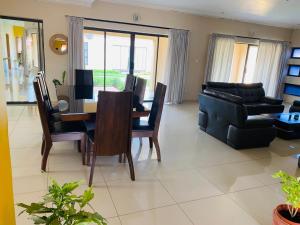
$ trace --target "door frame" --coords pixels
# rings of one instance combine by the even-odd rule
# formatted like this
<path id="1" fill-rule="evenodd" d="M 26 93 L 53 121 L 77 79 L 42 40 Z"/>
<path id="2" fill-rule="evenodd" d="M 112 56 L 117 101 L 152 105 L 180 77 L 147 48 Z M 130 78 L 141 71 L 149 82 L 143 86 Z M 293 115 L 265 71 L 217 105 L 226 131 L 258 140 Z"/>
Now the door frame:
<path id="1" fill-rule="evenodd" d="M 21 17 L 8 16 L 4 15 L 0 15 L 0 20 L 2 19 L 11 20 L 15 20 L 27 22 L 33 22 L 38 23 L 38 28 L 39 36 L 38 41 L 39 59 L 39 70 L 41 70 L 45 71 L 45 60 L 44 41 L 44 24 L 42 19 L 38 19 Z M 35 102 L 21 101 L 7 101 L 7 104 L 36 104 L 36 100 Z"/>

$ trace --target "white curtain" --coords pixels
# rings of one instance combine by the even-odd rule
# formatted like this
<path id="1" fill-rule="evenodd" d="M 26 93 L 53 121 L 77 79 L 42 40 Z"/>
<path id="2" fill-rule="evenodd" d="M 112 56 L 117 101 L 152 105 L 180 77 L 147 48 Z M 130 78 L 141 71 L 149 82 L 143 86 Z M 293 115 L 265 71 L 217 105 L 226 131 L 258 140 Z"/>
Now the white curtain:
<path id="1" fill-rule="evenodd" d="M 183 30 L 171 29 L 169 33 L 169 47 L 167 63 L 166 84 L 167 82 L 167 96 L 166 100 L 168 103 L 177 104 L 181 103 L 183 99 L 183 95 L 185 78 L 187 72 L 188 62 L 188 58 L 189 36 L 189 31 Z"/>
<path id="2" fill-rule="evenodd" d="M 71 16 L 69 17 L 68 18 L 69 22 L 68 43 L 68 59 L 69 57 L 68 66 L 68 72 L 69 70 L 68 77 L 69 85 L 75 85 L 75 70 L 78 69 L 83 69 L 83 18 L 75 17 Z M 83 100 L 76 100 L 75 97 L 75 93 L 73 89 L 71 87 L 71 91 L 69 95 L 70 99 L 70 111 L 75 112 L 83 112 Z"/>
<path id="3" fill-rule="evenodd" d="M 286 43 L 280 42 L 276 42 L 260 41 L 255 70 L 252 82 L 259 82 L 263 83 L 264 91 L 265 89 L 266 96 L 279 97 L 281 94 L 280 88 L 284 78 L 284 68 L 286 64 L 287 55 L 287 51 L 288 47 Z"/>
<path id="4" fill-rule="evenodd" d="M 69 68 L 69 75 L 68 73 L 69 81 L 69 85 L 74 85 L 75 83 L 75 69 L 83 69 L 83 18 L 75 17 L 71 16 L 69 17 L 68 18 L 69 22 L 68 43 Z"/>
<path id="5" fill-rule="evenodd" d="M 235 38 L 219 37 L 216 40 L 216 41 L 213 60 L 212 64 L 212 68 L 211 72 L 210 81 L 227 82 L 229 82 L 230 75 L 231 73 L 232 63 L 234 48 Z"/>

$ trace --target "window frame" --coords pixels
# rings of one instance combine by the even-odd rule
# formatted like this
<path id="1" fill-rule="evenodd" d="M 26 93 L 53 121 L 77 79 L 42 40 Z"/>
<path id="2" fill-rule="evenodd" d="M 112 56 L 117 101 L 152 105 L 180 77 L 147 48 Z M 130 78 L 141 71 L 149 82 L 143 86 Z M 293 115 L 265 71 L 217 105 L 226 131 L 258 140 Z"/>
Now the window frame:
<path id="1" fill-rule="evenodd" d="M 291 53 L 291 58 L 294 59 L 300 59 L 300 57 L 295 57 L 293 56 L 296 49 L 299 49 L 300 51 L 300 47 L 293 47 Z"/>
<path id="2" fill-rule="evenodd" d="M 288 69 L 288 71 L 287 76 L 292 77 L 300 77 L 300 65 L 294 64 L 289 64 Z M 290 72 L 292 66 L 296 66 L 299 67 L 299 74 L 297 75 L 291 75 Z"/>

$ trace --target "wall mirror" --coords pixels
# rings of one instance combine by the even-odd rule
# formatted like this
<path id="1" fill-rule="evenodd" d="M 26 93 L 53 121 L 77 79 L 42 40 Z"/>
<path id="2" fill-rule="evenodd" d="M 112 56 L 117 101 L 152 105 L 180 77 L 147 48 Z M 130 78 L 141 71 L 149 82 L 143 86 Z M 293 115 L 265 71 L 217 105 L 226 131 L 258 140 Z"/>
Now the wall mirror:
<path id="1" fill-rule="evenodd" d="M 49 43 L 51 49 L 55 54 L 62 55 L 67 54 L 68 48 L 68 40 L 67 36 L 66 36 L 62 34 L 55 34 L 50 38 Z"/>

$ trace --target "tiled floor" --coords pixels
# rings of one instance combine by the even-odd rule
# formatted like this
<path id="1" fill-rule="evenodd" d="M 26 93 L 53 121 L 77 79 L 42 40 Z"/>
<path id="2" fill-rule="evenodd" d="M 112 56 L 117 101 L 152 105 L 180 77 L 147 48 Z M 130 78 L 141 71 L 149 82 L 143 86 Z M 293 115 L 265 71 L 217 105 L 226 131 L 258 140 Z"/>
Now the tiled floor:
<path id="1" fill-rule="evenodd" d="M 93 207 L 107 219 L 110 225 L 206 225 L 210 224 L 235 225 L 272 225 L 272 209 L 283 200 L 277 181 L 271 178 L 272 173 L 280 169 L 284 170 L 294 175 L 299 175 L 295 154 L 300 153 L 300 140 L 288 141 L 277 139 L 267 148 L 238 151 L 231 148 L 203 132 L 197 127 L 197 104 L 190 103 L 177 106 L 165 106 L 162 121 L 159 138 L 162 152 L 162 163 L 157 163 L 155 151 L 150 152 L 148 142 L 145 138 L 142 148 L 137 140 L 133 141 L 133 155 L 135 162 L 136 182 L 130 180 L 128 164 L 118 164 L 118 157 L 103 157 L 98 160 L 95 173 L 94 186 L 95 198 L 92 203 Z M 47 186 L 52 178 L 60 182 L 79 180 L 84 180 L 85 184 L 81 189 L 85 188 L 89 173 L 89 168 L 81 165 L 81 158 L 73 143 L 59 143 L 54 145 L 49 158 L 47 173 L 40 173 L 40 150 L 42 133 L 37 110 L 35 106 L 8 106 L 10 140 L 14 182 L 15 202 L 25 202 L 36 201 L 46 192 Z M 17 219 L 17 225 L 32 224 L 24 215 Z"/>

